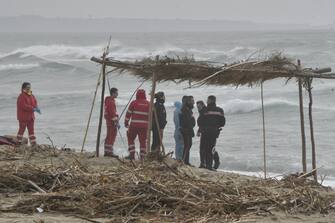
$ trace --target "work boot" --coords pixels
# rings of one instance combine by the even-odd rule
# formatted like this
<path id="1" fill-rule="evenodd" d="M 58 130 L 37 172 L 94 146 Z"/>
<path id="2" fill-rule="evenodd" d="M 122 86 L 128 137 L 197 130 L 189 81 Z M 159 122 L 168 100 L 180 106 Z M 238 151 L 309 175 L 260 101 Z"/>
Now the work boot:
<path id="1" fill-rule="evenodd" d="M 215 151 L 213 155 L 214 164 L 213 167 L 214 169 L 218 169 L 218 168 L 220 165 L 220 161 L 219 154 Z"/>
<path id="2" fill-rule="evenodd" d="M 217 170 L 213 168 L 205 168 L 207 169 L 211 171 L 212 171 L 216 172 Z"/>
<path id="3" fill-rule="evenodd" d="M 119 158 L 119 156 L 114 154 L 115 153 L 105 152 L 104 155 L 106 157 Z"/>
<path id="4" fill-rule="evenodd" d="M 200 168 L 205 168 L 205 165 L 201 163 L 199 167 Z"/>
<path id="5" fill-rule="evenodd" d="M 135 158 L 135 154 L 129 154 L 129 155 L 125 157 L 125 159 L 132 160 L 136 159 Z"/>

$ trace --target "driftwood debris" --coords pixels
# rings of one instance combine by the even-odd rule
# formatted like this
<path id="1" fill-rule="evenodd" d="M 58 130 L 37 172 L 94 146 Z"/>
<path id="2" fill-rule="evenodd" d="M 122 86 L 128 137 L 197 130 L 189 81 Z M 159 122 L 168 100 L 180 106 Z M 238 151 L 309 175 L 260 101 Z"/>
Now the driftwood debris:
<path id="1" fill-rule="evenodd" d="M 335 194 L 331 189 L 322 186 L 311 180 L 294 175 L 290 175 L 281 180 L 272 179 L 246 178 L 242 180 L 232 179 L 222 174 L 222 180 L 217 179 L 218 173 L 214 174 L 210 172 L 199 175 L 195 169 L 183 166 L 179 163 L 167 157 L 162 157 L 161 161 L 153 160 L 149 156 L 142 162 L 134 162 L 124 161 L 99 170 L 89 166 L 83 171 L 75 161 L 68 159 L 63 162 L 58 162 L 58 166 L 43 165 L 37 166 L 28 162 L 24 165 L 10 165 L 2 166 L 3 171 L 0 178 L 0 193 L 20 193 L 23 197 L 19 202 L 4 210 L 8 212 L 34 213 L 42 203 L 44 212 L 55 212 L 80 216 L 89 219 L 107 217 L 115 222 L 119 222 L 125 219 L 131 219 L 136 222 L 145 219 L 149 222 L 182 222 L 189 221 L 194 223 L 194 219 L 206 219 L 210 222 L 237 220 L 244 216 L 248 216 L 252 214 L 269 214 L 272 210 L 283 211 L 290 213 L 313 213 L 317 212 L 326 213 L 332 210 L 335 199 Z M 36 188 L 26 181 L 30 180 L 48 193 L 35 194 Z M 36 154 L 31 156 L 30 161 L 35 158 Z M 83 163 L 88 163 L 90 158 Z"/>

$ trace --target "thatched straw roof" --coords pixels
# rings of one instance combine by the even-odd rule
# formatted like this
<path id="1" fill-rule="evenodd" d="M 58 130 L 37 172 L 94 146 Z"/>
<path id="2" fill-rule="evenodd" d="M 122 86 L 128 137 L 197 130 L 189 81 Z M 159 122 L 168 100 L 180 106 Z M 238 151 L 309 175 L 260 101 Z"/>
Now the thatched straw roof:
<path id="1" fill-rule="evenodd" d="M 138 61 L 131 62 L 119 61 L 107 58 L 105 62 L 105 65 L 115 67 L 114 71 L 121 73 L 126 71 L 133 75 L 138 76 L 144 79 L 151 79 L 155 71 L 157 81 L 173 81 L 177 82 L 186 81 L 191 81 L 196 82 L 195 85 L 211 84 L 212 85 L 231 85 L 236 86 L 245 85 L 252 86 L 268 80 L 279 78 L 284 78 L 288 80 L 297 77 L 303 77 L 324 78 L 335 79 L 335 74 L 320 72 L 316 70 L 308 69 L 301 69 L 289 59 L 279 54 L 277 54 L 265 60 L 253 60 L 226 65 L 222 66 L 214 65 L 210 63 L 197 61 L 192 58 L 170 58 L 166 57 L 162 58 L 148 58 Z M 91 60 L 98 63 L 103 63 L 102 59 L 93 57 Z M 327 69 L 326 72 L 330 72 L 332 70 Z"/>

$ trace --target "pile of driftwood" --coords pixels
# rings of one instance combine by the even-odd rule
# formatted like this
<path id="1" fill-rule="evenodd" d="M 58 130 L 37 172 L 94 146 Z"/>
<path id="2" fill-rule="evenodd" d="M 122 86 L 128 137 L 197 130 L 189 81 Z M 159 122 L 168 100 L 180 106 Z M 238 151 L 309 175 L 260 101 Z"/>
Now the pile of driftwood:
<path id="1" fill-rule="evenodd" d="M 154 222 L 160 221 L 169 222 L 202 220 L 204 222 L 212 222 L 238 219 L 248 214 L 268 214 L 275 210 L 281 210 L 290 213 L 309 213 L 317 212 L 326 213 L 334 208 L 335 195 L 330 188 L 323 187 L 310 180 L 293 175 L 280 180 L 271 179 L 265 180 L 253 178 L 240 180 L 227 178 L 218 179 L 219 173 L 201 172 L 208 177 L 202 177 L 192 168 L 184 166 L 168 157 L 157 161 L 149 159 L 143 162 L 134 162 L 119 160 L 116 165 L 98 170 L 82 164 L 91 158 L 79 159 L 67 159 L 52 165 L 34 165 L 28 160 L 22 164 L 10 164 L 1 166 L 0 187 L 0 193 L 24 193 L 25 195 L 19 202 L 1 210 L 8 212 L 34 213 L 40 210 L 80 216 L 86 218 L 108 218 L 117 221 L 136 221 L 145 219 Z"/>

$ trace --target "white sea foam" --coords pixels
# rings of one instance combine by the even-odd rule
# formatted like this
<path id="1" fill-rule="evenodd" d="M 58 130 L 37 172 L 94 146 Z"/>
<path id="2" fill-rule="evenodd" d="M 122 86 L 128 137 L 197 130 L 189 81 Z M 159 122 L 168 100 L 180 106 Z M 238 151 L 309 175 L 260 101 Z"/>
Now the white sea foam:
<path id="1" fill-rule="evenodd" d="M 21 70 L 35 68 L 40 66 L 40 65 L 36 63 L 33 63 L 29 64 L 10 64 L 0 65 L 0 71 L 13 70 Z"/>
<path id="2" fill-rule="evenodd" d="M 232 114 L 247 113 L 259 110 L 261 109 L 261 102 L 258 100 L 252 100 L 232 99 L 234 100 L 230 100 L 223 104 L 224 109 L 226 114 Z M 294 103 L 284 99 L 272 99 L 264 102 L 265 107 L 287 106 L 296 106 L 298 105 Z"/>
<path id="3" fill-rule="evenodd" d="M 171 45 L 163 45 L 158 47 L 150 48 L 132 47 L 126 46 L 116 41 L 111 44 L 110 49 L 109 57 L 122 60 L 133 60 L 151 56 L 155 56 L 157 55 L 173 57 L 180 56 L 193 56 L 197 59 L 204 60 L 213 60 L 217 59 L 221 60 L 222 58 L 239 59 L 245 58 L 250 55 L 250 53 L 255 51 L 256 49 L 252 47 L 247 47 L 237 46 L 227 51 L 212 49 L 205 49 L 190 48 L 186 49 Z M 40 58 L 51 60 L 65 61 L 86 60 L 90 59 L 93 56 L 101 56 L 104 45 L 79 46 L 60 44 L 52 44 L 50 45 L 34 45 L 16 49 L 11 52 L 4 54 L 0 54 L 0 58 L 16 55 L 22 59 L 29 56 L 34 56 Z"/>

